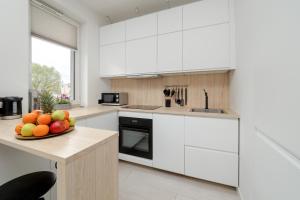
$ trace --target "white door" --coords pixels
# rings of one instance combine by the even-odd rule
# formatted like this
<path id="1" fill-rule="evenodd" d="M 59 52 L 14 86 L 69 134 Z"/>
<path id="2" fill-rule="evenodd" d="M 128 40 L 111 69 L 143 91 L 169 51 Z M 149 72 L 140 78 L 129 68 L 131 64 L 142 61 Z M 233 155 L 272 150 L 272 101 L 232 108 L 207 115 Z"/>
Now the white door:
<path id="1" fill-rule="evenodd" d="M 154 37 L 150 37 L 131 41 L 127 42 L 126 47 L 126 73 L 129 74 L 139 74 L 156 73 L 157 71 L 157 38 L 156 36 Z"/>
<path id="2" fill-rule="evenodd" d="M 157 13 L 152 13 L 154 14 L 150 14 L 139 17 L 134 18 L 126 21 L 126 39 L 127 41 L 130 40 L 147 37 L 156 35 L 157 33 Z"/>
<path id="3" fill-rule="evenodd" d="M 158 34 L 162 34 L 179 31 L 182 30 L 182 7 L 176 7 L 174 8 L 165 10 L 158 12 Z"/>
<path id="4" fill-rule="evenodd" d="M 123 43 L 119 43 L 100 47 L 100 75 L 104 77 L 118 76 L 126 74 L 125 73 L 125 42 L 121 42 Z"/>
<path id="5" fill-rule="evenodd" d="M 183 29 L 187 29 L 199 27 L 212 25 L 217 24 L 224 23 L 229 21 L 229 1 L 227 0 L 204 0 L 189 4 L 183 6 Z"/>
<path id="6" fill-rule="evenodd" d="M 101 27 L 100 28 L 100 45 L 104 45 L 116 43 L 123 42 L 125 41 L 125 22 L 121 22 L 113 24 L 112 24 Z"/>
<path id="7" fill-rule="evenodd" d="M 177 72 L 182 71 L 182 32 L 174 32 L 176 33 L 171 33 L 160 35 L 158 37 L 158 71 L 161 72 Z"/>
<path id="8" fill-rule="evenodd" d="M 198 70 L 213 69 L 226 69 L 230 67 L 230 58 L 229 35 L 229 24 L 223 24 L 214 26 L 189 30 L 183 32 L 183 70 L 188 71 Z"/>
<path id="9" fill-rule="evenodd" d="M 211 150 L 192 147 L 185 147 L 185 175 L 207 180 L 232 186 L 237 187 L 238 185 L 238 155 L 233 153 L 223 152 Z"/>
<path id="10" fill-rule="evenodd" d="M 153 114 L 153 166 L 157 168 L 165 170 L 182 174 L 184 173 L 184 117 L 182 116 L 169 115 L 157 114 Z"/>

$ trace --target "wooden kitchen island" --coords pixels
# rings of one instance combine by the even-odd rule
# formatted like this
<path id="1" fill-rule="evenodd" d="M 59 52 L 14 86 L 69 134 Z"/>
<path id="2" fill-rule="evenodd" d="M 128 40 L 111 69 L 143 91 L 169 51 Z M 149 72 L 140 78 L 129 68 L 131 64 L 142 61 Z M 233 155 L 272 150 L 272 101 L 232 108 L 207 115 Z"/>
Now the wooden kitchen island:
<path id="1" fill-rule="evenodd" d="M 118 133 L 114 131 L 102 130 L 77 126 L 73 132 L 60 136 L 42 140 L 24 141 L 15 139 L 14 127 L 21 120 L 10 120 L 8 121 L 0 120 L 0 144 L 20 151 L 29 153 L 47 160 L 54 161 L 57 165 L 57 197 L 50 199 L 65 200 L 118 200 Z M 1 162 L 5 162 L 2 157 L 0 164 L 1 169 Z M 23 174 L 16 174 L 17 177 Z M 2 171 L 0 173 L 6 173 Z"/>

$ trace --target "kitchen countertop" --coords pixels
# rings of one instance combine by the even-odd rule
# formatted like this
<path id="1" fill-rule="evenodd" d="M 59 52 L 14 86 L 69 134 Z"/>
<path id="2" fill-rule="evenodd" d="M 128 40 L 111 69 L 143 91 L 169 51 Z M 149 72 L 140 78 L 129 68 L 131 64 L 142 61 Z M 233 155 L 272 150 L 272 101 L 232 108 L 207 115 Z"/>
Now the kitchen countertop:
<path id="1" fill-rule="evenodd" d="M 135 112 L 148 113 L 167 114 L 176 115 L 193 116 L 214 118 L 229 119 L 239 119 L 239 115 L 236 113 L 230 110 L 225 110 L 225 113 L 221 114 L 222 113 L 210 113 L 194 112 L 190 112 L 190 108 L 182 107 L 184 108 L 176 107 L 167 108 L 165 107 L 161 107 L 157 109 L 153 110 L 146 110 L 134 109 L 122 108 L 122 106 L 109 106 L 97 105 L 99 106 L 88 107 L 84 108 L 86 107 L 75 108 L 70 110 L 70 114 L 77 119 L 79 119 L 110 112 L 124 111 L 125 112 Z"/>
<path id="2" fill-rule="evenodd" d="M 18 123 L 22 120 L 18 119 L 16 120 L 0 120 L 0 143 L 38 156 L 48 159 L 67 163 L 77 158 L 85 153 L 90 151 L 94 149 L 116 137 L 118 137 L 118 133 L 116 131 L 102 130 L 84 127 L 76 127 L 74 131 L 64 135 L 40 140 L 31 140 L 25 141 L 16 139 L 14 130 L 17 123 Z M 87 111 L 82 113 L 86 114 Z"/>

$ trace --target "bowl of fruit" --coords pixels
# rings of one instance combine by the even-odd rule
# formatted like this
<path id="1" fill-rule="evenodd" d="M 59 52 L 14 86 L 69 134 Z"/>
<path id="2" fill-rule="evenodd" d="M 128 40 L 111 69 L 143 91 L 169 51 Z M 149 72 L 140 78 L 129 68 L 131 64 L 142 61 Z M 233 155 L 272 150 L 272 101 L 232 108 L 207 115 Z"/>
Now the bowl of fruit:
<path id="1" fill-rule="evenodd" d="M 75 119 L 71 117 L 68 111 L 64 110 L 54 110 L 55 100 L 51 92 L 45 90 L 40 93 L 39 97 L 41 105 L 42 110 L 35 110 L 30 113 L 23 115 L 22 122 L 18 124 L 15 128 L 16 136 L 17 139 L 25 140 L 29 140 L 40 139 L 58 136 L 63 134 L 68 133 L 74 130 L 75 123 Z"/>
<path id="2" fill-rule="evenodd" d="M 15 129 L 17 139 L 25 140 L 29 140 L 40 139 L 58 136 L 63 134 L 68 133 L 74 130 L 75 123 L 75 119 L 69 116 L 69 112 L 64 110 L 57 110 L 50 114 L 49 113 L 43 114 L 41 110 L 36 110 L 32 112 L 24 115 L 22 119 L 22 122 L 17 125 Z"/>

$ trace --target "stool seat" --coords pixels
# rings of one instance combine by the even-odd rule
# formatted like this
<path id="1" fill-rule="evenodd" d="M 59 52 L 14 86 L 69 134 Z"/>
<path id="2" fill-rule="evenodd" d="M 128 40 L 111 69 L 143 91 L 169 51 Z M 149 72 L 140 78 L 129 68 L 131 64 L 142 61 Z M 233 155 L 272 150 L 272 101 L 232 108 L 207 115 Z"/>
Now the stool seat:
<path id="1" fill-rule="evenodd" d="M 36 172 L 19 177 L 8 182 L 0 186 L 0 199 L 3 200 L 35 200 L 42 199 L 44 198 L 40 198 L 47 193 L 52 187 L 55 184 L 56 180 L 56 176 L 54 173 L 47 171 L 39 171 L 41 172 Z"/>

